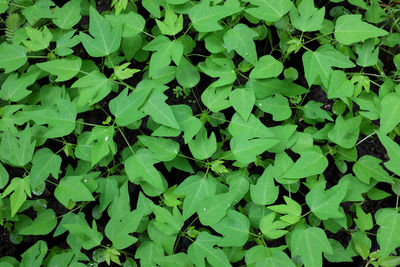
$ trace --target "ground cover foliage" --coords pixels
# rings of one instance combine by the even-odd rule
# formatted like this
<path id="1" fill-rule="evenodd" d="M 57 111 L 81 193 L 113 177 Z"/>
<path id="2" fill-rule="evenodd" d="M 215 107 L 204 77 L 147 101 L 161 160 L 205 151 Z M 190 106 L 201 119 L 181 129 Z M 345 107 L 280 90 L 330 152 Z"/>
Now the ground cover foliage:
<path id="1" fill-rule="evenodd" d="M 399 1 L 357 0 L 224 0 L 62 1 L 0 0 L 2 34 L 0 38 L 0 139 L 0 264 L 4 266 L 222 266 L 396 266 L 400 264 L 400 217 L 399 208 L 400 182 L 400 48 L 400 5 Z"/>

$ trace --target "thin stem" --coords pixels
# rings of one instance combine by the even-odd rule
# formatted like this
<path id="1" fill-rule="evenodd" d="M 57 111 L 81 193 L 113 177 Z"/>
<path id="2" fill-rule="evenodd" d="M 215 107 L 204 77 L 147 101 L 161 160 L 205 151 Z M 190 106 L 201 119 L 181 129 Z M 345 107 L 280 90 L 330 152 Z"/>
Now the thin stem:
<path id="1" fill-rule="evenodd" d="M 135 155 L 135 153 L 126 137 L 123 132 L 120 128 L 121 127 L 116 126 L 116 127 L 121 134 L 123 138 L 127 144 L 129 148 L 133 155 Z"/>
<path id="2" fill-rule="evenodd" d="M 355 146 L 357 146 L 366 140 L 370 137 L 374 135 L 375 133 L 376 135 L 376 131 L 374 131 L 374 132 L 370 134 L 361 140 L 357 143 L 356 144 Z"/>

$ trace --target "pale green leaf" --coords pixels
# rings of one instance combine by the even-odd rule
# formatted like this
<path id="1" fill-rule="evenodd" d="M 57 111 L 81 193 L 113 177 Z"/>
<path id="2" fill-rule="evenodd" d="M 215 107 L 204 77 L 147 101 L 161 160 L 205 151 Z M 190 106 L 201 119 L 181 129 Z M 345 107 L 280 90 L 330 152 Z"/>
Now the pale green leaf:
<path id="1" fill-rule="evenodd" d="M 294 27 L 304 32 L 318 31 L 318 30 L 322 29 L 323 25 L 322 24 L 324 19 L 325 11 L 325 7 L 318 9 L 314 7 L 314 0 L 302 0 L 297 9 L 293 7 L 290 11 L 290 17 Z"/>
<path id="2" fill-rule="evenodd" d="M 241 213 L 233 210 L 229 210 L 226 217 L 223 218 L 220 222 L 216 224 L 211 226 L 215 231 L 223 235 L 223 237 L 217 244 L 222 247 L 229 247 L 236 246 L 241 247 L 247 242 L 249 235 L 249 229 L 250 225 L 249 221 L 247 217 Z"/>
<path id="3" fill-rule="evenodd" d="M 200 209 L 201 204 L 205 198 L 215 195 L 216 189 L 216 185 L 207 178 L 196 175 L 187 178 L 180 184 L 178 186 L 174 193 L 178 195 L 185 195 L 183 202 L 183 216 L 185 220 L 187 219 Z"/>
<path id="4" fill-rule="evenodd" d="M 343 183 L 336 185 L 325 191 L 324 190 L 326 185 L 326 181 L 321 181 L 314 186 L 306 196 L 306 201 L 312 212 L 315 215 L 322 220 L 325 220 L 331 218 L 338 218 L 343 217 L 343 214 L 338 211 L 339 206 L 343 199 L 346 195 L 348 186 L 348 183 Z"/>
<path id="5" fill-rule="evenodd" d="M 223 38 L 227 51 L 229 52 L 233 50 L 253 65 L 256 65 L 257 61 L 257 53 L 255 45 L 253 39 L 258 36 L 258 33 L 244 24 L 239 24 L 235 25 L 232 29 L 228 30 L 224 35 Z"/>
<path id="6" fill-rule="evenodd" d="M 257 107 L 263 111 L 267 113 L 272 114 L 274 122 L 275 121 L 282 121 L 287 119 L 291 117 L 292 112 L 287 98 L 279 94 L 277 94 L 274 96 L 266 97 L 261 99 L 257 99 L 256 104 Z"/>
<path id="7" fill-rule="evenodd" d="M 400 231 L 400 213 L 396 212 L 396 210 L 389 208 L 385 208 L 377 211 L 375 215 L 376 222 L 379 226 L 377 233 L 377 240 L 380 247 L 381 257 L 386 257 L 393 252 L 400 246 L 400 239 L 398 238 L 398 234 Z"/>
<path id="8" fill-rule="evenodd" d="M 94 7 L 90 7 L 89 14 L 90 21 L 89 28 L 89 32 L 93 37 L 93 38 L 86 34 L 81 31 L 79 35 L 82 43 L 85 49 L 91 57 L 101 57 L 106 56 L 116 51 L 120 46 L 122 31 L 122 23 L 118 23 L 115 27 L 112 27 L 110 23 L 106 19 L 100 15 Z"/>
<path id="9" fill-rule="evenodd" d="M 261 205 L 269 205 L 273 203 L 277 200 L 279 192 L 279 187 L 275 185 L 273 177 L 272 177 L 268 171 L 264 171 L 262 175 L 257 179 L 257 183 L 254 185 L 250 185 L 250 195 L 252 200 L 254 204 Z"/>
<path id="10" fill-rule="evenodd" d="M 218 148 L 217 147 L 216 137 L 213 131 L 208 139 L 207 135 L 207 131 L 205 127 L 202 127 L 196 136 L 195 139 L 191 140 L 188 144 L 191 152 L 196 159 L 203 160 L 212 156 L 216 150 Z"/>
<path id="11" fill-rule="evenodd" d="M 6 74 L 17 69 L 26 63 L 28 58 L 26 55 L 26 48 L 20 45 L 16 44 L 9 44 L 3 41 L 0 45 L 0 68 L 4 68 Z"/>
<path id="12" fill-rule="evenodd" d="M 30 184 L 32 189 L 36 189 L 40 185 L 47 179 L 50 174 L 57 180 L 62 160 L 60 156 L 56 154 L 54 154 L 51 150 L 47 148 L 43 148 L 43 149 L 36 151 L 33 157 L 32 163 L 32 167 L 29 175 L 30 177 Z"/>
<path id="13" fill-rule="evenodd" d="M 306 229 L 300 229 L 293 232 L 291 239 L 291 246 L 290 246 L 292 254 L 301 256 L 302 261 L 306 267 L 318 267 L 322 266 L 322 252 L 325 252 L 329 254 L 333 254 L 332 248 L 324 231 L 320 228 L 315 227 L 311 227 Z"/>
<path id="14" fill-rule="evenodd" d="M 55 25 L 62 29 L 67 30 L 65 29 L 70 29 L 80 21 L 81 17 L 80 13 L 81 9 L 81 0 L 73 0 L 66 2 L 61 8 L 57 6 L 54 10 L 54 16 L 52 20 Z"/>
<path id="15" fill-rule="evenodd" d="M 223 238 L 214 236 L 203 230 L 197 237 L 195 241 L 189 247 L 187 252 L 191 260 L 196 266 L 201 267 L 206 267 L 205 258 L 212 266 L 227 267 L 231 266 L 226 256 L 221 249 L 213 247 Z"/>
<path id="16" fill-rule="evenodd" d="M 50 233 L 56 226 L 57 225 L 57 221 L 55 212 L 51 209 L 44 209 L 46 210 L 38 211 L 37 216 L 30 224 L 23 228 L 19 232 L 19 234 L 24 235 L 46 235 Z"/>
<path id="17" fill-rule="evenodd" d="M 283 65 L 280 61 L 276 60 L 273 56 L 269 55 L 265 55 L 265 56 L 260 57 L 255 65 L 255 67 L 251 72 L 249 77 L 253 79 L 262 79 L 276 77 L 281 73 L 283 69 Z"/>
<path id="18" fill-rule="evenodd" d="M 390 93 L 386 95 L 385 95 L 381 101 L 380 122 L 380 132 L 384 134 L 388 133 L 394 129 L 400 122 L 400 97 L 398 94 L 394 93 Z"/>
<path id="19" fill-rule="evenodd" d="M 250 115 L 252 110 L 255 103 L 255 96 L 253 91 L 245 88 L 238 88 L 230 92 L 229 100 L 234 109 L 238 112 L 245 121 L 247 121 Z"/>
<path id="20" fill-rule="evenodd" d="M 341 43 L 345 45 L 348 45 L 362 41 L 363 41 L 369 38 L 373 38 L 387 35 L 388 33 L 387 31 L 376 27 L 361 20 L 362 15 L 341 15 L 336 21 L 334 34 L 336 39 Z"/>
<path id="21" fill-rule="evenodd" d="M 334 127 L 328 132 L 328 137 L 330 141 L 335 143 L 344 148 L 350 149 L 350 148 L 354 147 L 358 139 L 360 129 L 361 117 L 359 116 L 353 117 L 345 120 L 342 116 L 338 116 L 335 123 Z"/>
<path id="22" fill-rule="evenodd" d="M 77 74 L 78 74 L 80 70 L 82 65 L 82 61 L 81 58 L 75 56 L 71 56 L 69 57 L 60 59 L 56 59 L 54 60 L 36 64 L 39 68 L 53 75 L 57 75 L 56 82 L 61 82 L 66 81 L 72 78 Z"/>
<path id="23" fill-rule="evenodd" d="M 199 32 L 213 32 L 222 29 L 221 25 L 218 24 L 219 20 L 234 14 L 242 10 L 241 6 L 235 5 L 230 5 L 226 3 L 224 6 L 220 5 L 210 6 L 210 0 L 205 0 L 207 1 L 202 1 L 196 5 L 195 5 L 189 10 L 188 14 L 194 28 Z"/>
<path id="24" fill-rule="evenodd" d="M 290 0 L 249 0 L 250 3 L 257 7 L 251 7 L 244 10 L 251 15 L 259 19 L 263 20 L 267 22 L 276 22 L 284 15 L 289 11 L 293 4 Z"/>
<path id="25" fill-rule="evenodd" d="M 365 155 L 358 159 L 358 160 L 353 166 L 353 171 L 356 176 L 363 182 L 367 184 L 371 183 L 370 182 L 370 178 L 372 178 L 379 182 L 395 183 L 392 177 L 380 166 L 381 160 L 372 156 L 368 155 Z"/>
<path id="26" fill-rule="evenodd" d="M 54 195 L 58 201 L 66 207 L 70 209 L 76 202 L 81 201 L 93 201 L 95 200 L 89 190 L 83 183 L 85 179 L 80 176 L 68 176 L 62 178 L 60 182 L 54 191 Z"/>

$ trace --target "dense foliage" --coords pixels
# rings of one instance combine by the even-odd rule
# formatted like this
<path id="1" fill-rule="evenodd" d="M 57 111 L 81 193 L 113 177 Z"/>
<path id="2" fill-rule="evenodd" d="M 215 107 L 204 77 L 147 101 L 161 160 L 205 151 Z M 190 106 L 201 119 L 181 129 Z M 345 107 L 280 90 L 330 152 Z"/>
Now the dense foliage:
<path id="1" fill-rule="evenodd" d="M 99 1 L 0 0 L 2 32 L 0 39 L 0 182 L 1 266 L 92 266 L 109 264 L 128 266 L 304 266 L 309 267 L 348 263 L 352 266 L 396 266 L 400 264 L 400 218 L 399 207 L 400 185 L 400 3 L 396 1 L 364 0 L 128 0 Z"/>

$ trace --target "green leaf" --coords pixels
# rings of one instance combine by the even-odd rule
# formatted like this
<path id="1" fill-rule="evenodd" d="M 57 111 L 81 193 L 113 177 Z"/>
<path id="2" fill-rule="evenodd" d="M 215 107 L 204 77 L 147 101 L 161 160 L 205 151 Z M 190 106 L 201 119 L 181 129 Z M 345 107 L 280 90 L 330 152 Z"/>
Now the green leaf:
<path id="1" fill-rule="evenodd" d="M 244 24 L 236 24 L 234 27 L 226 32 L 223 37 L 224 43 L 228 52 L 235 50 L 238 54 L 249 62 L 253 65 L 256 65 L 257 61 L 257 53 L 255 45 L 253 39 L 258 36 L 258 33 Z"/>
<path id="2" fill-rule="evenodd" d="M 136 231 L 141 221 L 143 216 L 140 210 L 136 210 L 126 214 L 123 216 L 111 216 L 111 218 L 107 224 L 105 228 L 105 233 L 107 237 L 112 241 L 114 248 L 119 250 L 124 249 L 130 246 L 138 240 L 137 238 L 130 235 L 132 233 Z"/>
<path id="3" fill-rule="evenodd" d="M 62 29 L 67 30 L 65 29 L 70 29 L 80 21 L 81 17 L 80 13 L 81 9 L 81 0 L 73 0 L 66 2 L 61 8 L 57 6 L 54 10 L 54 16 L 52 20 L 55 25 Z"/>
<path id="4" fill-rule="evenodd" d="M 234 193 L 229 192 L 227 193 L 218 194 L 209 196 L 203 200 L 197 212 L 199 216 L 199 219 L 202 224 L 206 226 L 215 224 L 219 222 L 226 215 L 227 211 L 230 207 L 232 202 L 236 196 Z"/>
<path id="5" fill-rule="evenodd" d="M 330 45 L 323 45 L 318 48 L 315 52 L 308 51 L 304 53 L 302 58 L 305 72 L 305 76 L 309 86 L 316 84 L 318 77 L 322 83 L 326 87 L 328 87 L 330 77 L 332 71 L 332 67 L 349 68 L 355 67 L 355 64 L 349 60 L 349 58 L 338 51 Z"/>
<path id="6" fill-rule="evenodd" d="M 276 22 L 289 11 L 293 4 L 290 0 L 249 0 L 250 4 L 254 5 L 255 7 L 246 8 L 245 12 L 259 19 L 263 20 L 267 22 Z"/>
<path id="7" fill-rule="evenodd" d="M 182 57 L 177 66 L 176 71 L 176 77 L 177 81 L 182 87 L 187 88 L 192 88 L 196 86 L 199 83 L 200 79 L 200 75 L 198 71 L 186 58 Z"/>
<path id="8" fill-rule="evenodd" d="M 101 57 L 109 55 L 117 50 L 120 46 L 122 31 L 122 23 L 117 24 L 115 27 L 112 27 L 110 23 L 103 17 L 99 14 L 95 8 L 90 7 L 89 13 L 90 21 L 89 28 L 89 32 L 93 37 L 93 38 L 86 34 L 81 31 L 79 35 L 82 43 L 85 49 L 91 57 Z"/>
<path id="9" fill-rule="evenodd" d="M 380 122 L 380 132 L 383 134 L 389 133 L 391 131 L 400 123 L 400 119 L 398 115 L 400 111 L 400 97 L 398 94 L 394 93 L 390 93 L 386 95 L 385 95 L 381 101 Z"/>
<path id="10" fill-rule="evenodd" d="M 12 178 L 11 182 L 2 194 L 1 199 L 2 199 L 8 195 L 11 194 L 10 198 L 11 210 L 11 217 L 13 217 L 17 212 L 22 205 L 23 205 L 27 198 L 27 196 L 31 197 L 31 192 L 29 184 L 29 178 L 26 178 L 22 179 L 17 177 L 13 177 L 15 178 Z"/>
<path id="11" fill-rule="evenodd" d="M 115 176 L 108 176 L 110 177 L 97 179 L 98 187 L 96 188 L 96 192 L 101 194 L 100 195 L 99 199 L 100 205 L 99 204 L 100 211 L 101 214 L 114 199 L 114 197 L 118 198 L 119 196 L 118 184 L 116 179 Z"/>
<path id="12" fill-rule="evenodd" d="M 0 45 L 0 68 L 3 68 L 5 71 L 5 73 L 8 73 L 18 69 L 20 67 L 26 63 L 28 58 L 26 55 L 26 48 L 20 45 L 16 44 L 9 44 L 3 41 Z"/>
<path id="13" fill-rule="evenodd" d="M 357 62 L 356 60 L 357 65 L 364 67 L 374 66 L 378 63 L 379 49 L 380 48 L 376 48 L 374 51 L 375 46 L 374 39 L 370 39 L 366 40 L 362 45 L 357 45 L 355 48 L 356 52 L 358 55 Z"/>
<path id="14" fill-rule="evenodd" d="M 386 257 L 390 255 L 394 250 L 400 246 L 400 239 L 397 238 L 397 234 L 400 230 L 400 214 L 393 209 L 389 208 L 385 208 L 377 211 L 375 215 L 376 223 L 380 226 L 377 231 L 377 239 L 379 246 L 380 244 L 381 257 Z"/>
<path id="15" fill-rule="evenodd" d="M 28 225 L 23 228 L 19 232 L 19 234 L 24 235 L 46 235 L 50 233 L 56 226 L 57 225 L 57 221 L 55 212 L 51 209 L 47 209 L 40 211 L 37 213 L 37 217 Z"/>
<path id="16" fill-rule="evenodd" d="M 184 140 L 185 144 L 189 143 L 193 138 L 199 131 L 201 129 L 202 125 L 201 121 L 197 118 L 193 116 L 192 111 L 192 110 L 189 106 L 185 105 L 173 105 L 175 106 L 171 106 L 172 110 L 179 125 L 180 126 L 184 133 Z"/>
<path id="17" fill-rule="evenodd" d="M 338 116 L 335 123 L 334 127 L 328 132 L 328 137 L 330 141 L 335 143 L 344 148 L 350 149 L 350 148 L 354 147 L 358 139 L 360 129 L 361 117 L 359 116 L 353 117 L 345 120 L 342 116 Z"/>
<path id="18" fill-rule="evenodd" d="M 141 90 L 137 89 L 132 92 L 128 95 L 129 90 L 126 88 L 116 97 L 109 102 L 109 107 L 110 111 L 115 117 L 116 123 L 120 126 L 125 126 L 130 124 L 144 117 L 146 115 L 141 111 L 139 109 L 145 101 L 151 90 Z"/>
<path id="19" fill-rule="evenodd" d="M 199 32 L 211 32 L 218 31 L 224 28 L 218 24 L 219 20 L 237 13 L 243 9 L 239 6 L 235 5 L 230 5 L 229 2 L 225 2 L 225 5 L 218 5 L 210 6 L 210 0 L 206 0 L 194 6 L 189 10 L 188 14 L 194 28 Z"/>
<path id="20" fill-rule="evenodd" d="M 297 9 L 293 7 L 290 11 L 290 17 L 294 27 L 299 30 L 303 32 L 308 32 L 321 30 L 323 26 L 322 24 L 324 19 L 325 11 L 325 7 L 318 9 L 314 7 L 314 0 L 302 0 Z"/>
<path id="21" fill-rule="evenodd" d="M 161 90 L 154 90 L 151 94 L 147 100 L 144 104 L 140 109 L 141 110 L 148 115 L 150 115 L 153 120 L 158 123 L 172 128 L 180 130 L 180 127 L 174 115 L 170 106 L 164 102 L 168 97 L 162 93 Z"/>
<path id="22" fill-rule="evenodd" d="M 88 180 L 84 179 L 80 176 L 68 176 L 62 178 L 59 183 L 54 192 L 54 195 L 60 203 L 64 205 L 67 208 L 71 209 L 75 204 L 75 202 L 82 201 L 93 201 L 95 200 L 92 195 L 88 188 L 81 182 L 83 181 Z"/>
<path id="23" fill-rule="evenodd" d="M 169 236 L 176 235 L 179 233 L 184 224 L 184 220 L 183 217 L 176 206 L 172 208 L 172 213 L 165 208 L 164 208 L 154 205 L 152 209 L 156 217 L 154 224 L 161 232 Z"/>
<path id="24" fill-rule="evenodd" d="M 365 155 L 358 159 L 358 160 L 353 166 L 353 171 L 356 176 L 363 182 L 367 184 L 371 183 L 370 182 L 370 178 L 372 178 L 379 182 L 395 183 L 394 182 L 393 178 L 379 165 L 382 161 L 372 156 L 368 155 Z"/>
<path id="25" fill-rule="evenodd" d="M 26 89 L 35 82 L 41 71 L 34 67 L 33 70 L 27 72 L 18 77 L 18 74 L 15 73 L 8 75 L 1 87 L 0 96 L 3 100 L 16 102 L 24 98 L 33 92 Z"/>
<path id="26" fill-rule="evenodd" d="M 265 112 L 273 115 L 273 120 L 276 121 L 282 121 L 287 119 L 291 117 L 292 112 L 287 98 L 279 94 L 277 94 L 274 96 L 266 97 L 261 99 L 257 99 L 256 104 L 256 106 L 260 109 Z"/>
<path id="27" fill-rule="evenodd" d="M 386 135 L 379 132 L 378 131 L 378 136 L 380 141 L 385 148 L 389 157 L 389 161 L 385 162 L 384 165 L 385 167 L 397 175 L 400 175 L 400 146 Z"/>
<path id="28" fill-rule="evenodd" d="M 45 49 L 50 45 L 50 41 L 54 38 L 50 31 L 45 25 L 42 31 L 41 31 L 34 28 L 26 27 L 25 29 L 26 33 L 30 40 L 26 40 L 22 42 L 28 50 L 33 51 L 37 51 Z"/>
<path id="29" fill-rule="evenodd" d="M 348 45 L 362 41 L 363 41 L 369 38 L 373 38 L 383 36 L 384 36 L 390 33 L 382 29 L 376 27 L 361 20 L 362 15 L 342 15 L 336 20 L 335 29 L 334 33 L 336 40 L 345 45 Z"/>
<path id="30" fill-rule="evenodd" d="M 56 5 L 50 0 L 38 0 L 32 5 L 27 6 L 27 7 L 22 10 L 22 14 L 26 17 L 30 25 L 32 25 L 40 19 L 43 18 L 53 18 L 53 14 L 51 8 L 52 7 Z"/>
<path id="31" fill-rule="evenodd" d="M 329 99 L 340 98 L 344 103 L 348 104 L 348 100 L 352 95 L 353 97 L 354 87 L 353 83 L 346 78 L 346 74 L 342 71 L 338 70 L 333 70 L 331 74 L 329 81 L 328 90 L 327 94 Z"/>
<path id="32" fill-rule="evenodd" d="M 19 131 L 15 135 L 8 131 L 3 132 L 1 141 L 0 146 L 0 156 L 6 160 L 2 161 L 7 163 L 13 166 L 17 166 L 22 167 L 29 163 L 32 159 L 33 153 L 35 148 L 36 140 L 32 140 L 32 135 L 31 128 L 28 124 L 23 131 Z"/>
<path id="33" fill-rule="evenodd" d="M 328 165 L 328 159 L 324 156 L 319 148 L 314 146 L 306 149 L 300 153 L 301 157 L 291 166 L 283 173 L 282 177 L 289 179 L 299 179 L 322 173 L 324 172 Z"/>
<path id="34" fill-rule="evenodd" d="M 234 136 L 239 137 L 250 139 L 257 137 L 260 138 L 274 138 L 275 134 L 268 128 L 257 118 L 252 114 L 246 122 L 238 113 L 235 113 L 232 118 L 228 127 L 229 132 Z"/>
<path id="35" fill-rule="evenodd" d="M 281 73 L 283 69 L 283 65 L 280 61 L 276 60 L 273 56 L 269 55 L 265 55 L 265 56 L 260 57 L 255 65 L 254 69 L 251 72 L 249 77 L 253 79 L 260 79 L 276 77 Z"/>
<path id="36" fill-rule="evenodd" d="M 253 91 L 245 88 L 238 88 L 230 92 L 229 100 L 234 109 L 238 112 L 245 121 L 247 121 L 250 115 L 252 110 L 255 103 L 255 96 Z"/>
<path id="37" fill-rule="evenodd" d="M 154 262 L 156 257 L 160 257 L 164 255 L 164 252 L 162 247 L 161 244 L 153 242 L 154 241 L 143 241 L 145 242 L 141 242 L 140 246 L 138 247 L 136 251 L 135 256 L 136 259 L 140 259 L 140 266 L 155 266 Z M 155 0 L 150 0 L 153 1 Z"/>
<path id="38" fill-rule="evenodd" d="M 357 218 L 354 218 L 354 220 L 358 227 L 361 231 L 367 231 L 373 228 L 373 223 L 372 214 L 370 213 L 365 213 L 362 208 L 361 205 L 357 205 L 356 208 L 356 212 Z"/>
<path id="39" fill-rule="evenodd" d="M 91 144 L 91 166 L 93 166 L 103 158 L 107 156 L 110 152 L 113 156 L 116 152 L 116 145 L 113 140 L 114 134 L 115 136 L 115 131 L 113 127 L 108 127 L 94 126 L 88 138 L 86 143 Z"/>
<path id="40" fill-rule="evenodd" d="M 351 256 L 349 254 L 349 250 L 345 250 L 345 249 L 340 242 L 334 239 L 328 239 L 332 247 L 332 254 L 330 254 L 326 252 L 324 252 L 324 256 L 328 261 L 333 262 L 353 262 L 353 260 Z M 350 244 L 348 247 L 349 248 Z"/>
<path id="41" fill-rule="evenodd" d="M 190 150 L 192 154 L 196 159 L 203 160 L 212 156 L 216 150 L 217 148 L 216 136 L 215 135 L 213 131 L 208 139 L 207 135 L 207 131 L 205 127 L 202 127 L 196 136 L 196 138 L 192 140 L 188 143 L 189 147 Z"/>
<path id="42" fill-rule="evenodd" d="M 149 75 L 150 77 L 154 76 L 157 72 L 170 65 L 171 60 L 177 65 L 179 65 L 181 58 L 183 54 L 183 45 L 180 41 L 176 40 L 172 41 L 167 37 L 163 35 L 160 35 L 143 47 L 144 50 L 149 51 L 157 51 L 153 52 L 150 60 Z"/>
<path id="43" fill-rule="evenodd" d="M 279 220 L 275 220 L 276 214 L 275 212 L 271 212 L 265 216 L 260 220 L 259 227 L 264 236 L 265 236 L 270 239 L 277 239 L 285 235 L 288 231 L 286 230 L 281 230 L 283 229 L 289 225 L 289 224 L 283 221 Z"/>
<path id="44" fill-rule="evenodd" d="M 343 214 L 338 211 L 339 206 L 343 199 L 346 195 L 348 186 L 348 183 L 343 183 L 336 185 L 325 191 L 324 190 L 326 186 L 326 181 L 321 181 L 316 184 L 309 192 L 306 196 L 306 202 L 310 209 L 312 213 L 322 220 L 325 220 L 331 218 L 338 218 L 343 217 Z"/>
<path id="45" fill-rule="evenodd" d="M 257 179 L 257 183 L 254 185 L 250 185 L 250 195 L 253 202 L 254 203 L 258 205 L 269 205 L 273 203 L 277 200 L 279 192 L 279 187 L 275 185 L 273 177 L 270 174 L 270 172 L 264 171 L 262 175 Z"/>
<path id="46" fill-rule="evenodd" d="M 139 135 L 138 138 L 141 143 L 149 148 L 149 150 L 153 152 L 154 154 L 155 159 L 162 161 L 169 161 L 174 159 L 178 153 L 179 149 L 179 143 L 176 142 L 170 139 L 161 138 L 157 137 L 152 137 L 143 135 Z"/>
<path id="47" fill-rule="evenodd" d="M 41 63 L 40 63 L 35 64 L 41 69 L 53 75 L 57 75 L 56 82 L 61 82 L 69 80 L 79 73 L 80 70 L 82 65 L 82 61 L 81 58 L 75 56 L 71 56 L 67 58 L 58 59 Z"/>
<path id="48" fill-rule="evenodd" d="M 200 62 L 198 66 L 202 72 L 213 78 L 219 78 L 218 80 L 213 82 L 206 90 L 213 89 L 214 91 L 216 87 L 220 87 L 226 85 L 230 85 L 236 80 L 235 66 L 232 60 L 227 58 L 214 55 L 212 55 L 206 58 L 205 62 Z M 217 90 L 222 90 L 222 88 L 227 89 L 223 87 Z M 203 92 L 202 99 L 204 102 L 203 97 L 204 93 Z"/>
<path id="49" fill-rule="evenodd" d="M 214 266 L 231 266 L 226 256 L 222 250 L 218 248 L 213 248 L 223 238 L 214 236 L 203 230 L 197 237 L 195 241 L 189 247 L 187 252 L 192 262 L 197 266 L 202 267 L 206 267 L 205 260 L 207 258 L 208 263 Z"/>
<path id="50" fill-rule="evenodd" d="M 56 154 L 54 154 L 51 150 L 47 148 L 43 148 L 35 152 L 32 162 L 32 167 L 29 175 L 30 179 L 30 185 L 32 189 L 36 189 L 39 186 L 48 178 L 50 174 L 57 179 L 61 164 L 62 160 L 60 156 Z"/>
<path id="51" fill-rule="evenodd" d="M 306 229 L 299 229 L 293 232 L 291 239 L 291 250 L 292 254 L 301 256 L 302 261 L 306 267 L 317 267 L 322 266 L 322 252 L 333 254 L 332 248 L 328 240 L 324 231 L 320 228 L 315 227 L 311 227 Z"/>
<path id="52" fill-rule="evenodd" d="M 19 266 L 23 267 L 36 266 L 41 266 L 44 258 L 46 256 L 48 249 L 46 242 L 42 240 L 39 240 L 32 246 L 23 253 L 22 252 L 21 258 L 22 256 L 21 265 Z"/>
<path id="53" fill-rule="evenodd" d="M 85 222 L 85 223 L 63 224 L 63 227 L 66 229 L 76 237 L 78 244 L 84 248 L 85 250 L 89 250 L 100 245 L 103 238 L 103 235 L 99 232 L 97 231 L 97 227 L 95 222 L 93 219 L 92 228 Z"/>
<path id="54" fill-rule="evenodd" d="M 268 209 L 273 210 L 273 211 L 282 214 L 286 214 L 279 218 L 280 220 L 290 224 L 294 224 L 298 222 L 301 218 L 301 214 L 302 210 L 301 205 L 299 204 L 294 200 L 288 197 L 284 196 L 284 199 L 286 203 L 286 205 L 284 204 L 269 206 L 268 205 Z"/>
<path id="55" fill-rule="evenodd" d="M 296 266 L 286 253 L 279 250 L 272 250 L 271 253 L 271 255 L 267 257 L 262 261 L 261 262 L 260 260 L 261 264 L 256 265 L 257 267 L 266 266 L 279 266 L 292 267 Z"/>
<path id="56" fill-rule="evenodd" d="M 248 140 L 248 138 L 244 136 L 238 137 L 234 136 L 230 142 L 231 151 L 236 160 L 244 164 L 248 164 L 252 162 L 256 161 L 256 156 L 268 150 L 279 143 L 280 143 L 280 139 L 254 139 Z"/>
<path id="57" fill-rule="evenodd" d="M 160 190 L 165 190 L 164 186 L 164 182 L 165 178 L 161 174 L 153 165 L 158 162 L 153 155 L 154 153 L 146 149 L 142 149 L 138 151 L 124 162 L 126 172 L 131 182 L 137 182 L 138 179 L 142 179 L 154 187 Z"/>
<path id="58" fill-rule="evenodd" d="M 309 91 L 305 88 L 292 82 L 291 80 L 287 79 L 281 80 L 277 78 L 271 78 L 262 80 L 256 79 L 251 79 L 246 83 L 246 87 L 252 89 L 255 93 L 257 99 L 264 98 L 268 96 L 272 96 L 276 94 L 280 94 L 284 96 L 291 97 L 295 97 L 308 92 Z"/>
<path id="59" fill-rule="evenodd" d="M 61 137 L 67 135 L 73 131 L 75 127 L 76 123 L 77 109 L 75 104 L 66 100 L 62 99 L 57 99 L 54 107 L 40 107 L 40 105 L 37 109 L 30 111 L 24 111 L 24 113 L 38 125 L 42 125 L 47 124 L 48 126 L 47 130 L 44 135 L 47 138 L 52 138 Z"/>
<path id="60" fill-rule="evenodd" d="M 177 188 L 173 193 L 179 195 L 184 195 L 183 206 L 183 216 L 185 220 L 186 220 L 196 212 L 200 209 L 202 203 L 205 198 L 215 195 L 216 191 L 216 185 L 208 179 L 202 177 L 197 175 L 186 178 L 182 183 L 179 184 Z"/>
<path id="61" fill-rule="evenodd" d="M 112 88 L 112 81 L 109 79 L 102 73 L 96 70 L 95 70 L 80 78 L 71 85 L 72 88 L 78 88 L 77 104 L 79 107 L 87 105 L 92 105 L 98 102 L 108 95 Z"/>
<path id="62" fill-rule="evenodd" d="M 9 175 L 7 171 L 4 167 L 2 163 L 0 161 L 0 189 L 2 189 L 8 184 L 9 180 Z"/>
<path id="63" fill-rule="evenodd" d="M 325 120 L 332 121 L 334 121 L 333 120 L 329 113 L 320 107 L 324 104 L 313 100 L 311 100 L 305 104 L 301 109 L 303 110 L 304 114 L 305 121 L 307 122 L 307 120 L 311 120 L 319 122 L 324 122 Z"/>
<path id="64" fill-rule="evenodd" d="M 220 222 L 216 224 L 211 226 L 215 231 L 223 235 L 223 237 L 217 244 L 222 247 L 229 247 L 236 246 L 241 247 L 247 242 L 249 235 L 249 229 L 250 225 L 249 221 L 247 217 L 241 213 L 233 210 L 229 210 L 226 216 Z"/>
<path id="65" fill-rule="evenodd" d="M 62 56 L 66 56 L 71 54 L 74 52 L 71 48 L 79 44 L 80 40 L 78 35 L 74 35 L 76 31 L 77 30 L 72 30 L 62 35 L 56 39 L 56 44 L 57 42 L 56 48 L 54 51 L 57 55 Z"/>
<path id="66" fill-rule="evenodd" d="M 140 15 L 136 13 L 130 11 L 130 12 L 122 14 L 114 15 L 107 15 L 105 16 L 108 21 L 111 22 L 111 25 L 116 28 L 118 27 L 118 24 L 122 23 L 122 37 L 125 38 L 134 37 L 141 33 L 143 30 L 146 22 L 144 18 Z"/>
<path id="67" fill-rule="evenodd" d="M 227 85 L 227 86 L 220 87 L 216 88 L 217 87 L 210 86 L 206 88 L 201 96 L 201 99 L 205 106 L 211 110 L 213 112 L 218 112 L 227 108 L 231 106 L 231 104 L 228 100 L 227 98 L 228 98 L 231 92 L 232 86 Z"/>
<path id="68" fill-rule="evenodd" d="M 159 20 L 156 19 L 157 26 L 158 26 L 162 34 L 169 35 L 175 35 L 180 32 L 183 28 L 183 17 L 181 13 L 179 17 L 175 14 L 172 8 L 168 5 L 167 4 L 165 11 L 165 18 L 163 22 Z"/>

